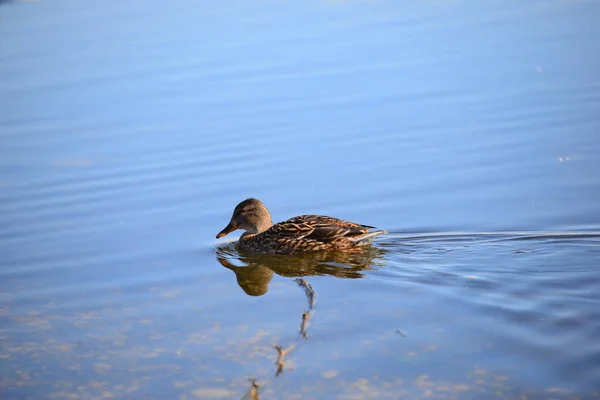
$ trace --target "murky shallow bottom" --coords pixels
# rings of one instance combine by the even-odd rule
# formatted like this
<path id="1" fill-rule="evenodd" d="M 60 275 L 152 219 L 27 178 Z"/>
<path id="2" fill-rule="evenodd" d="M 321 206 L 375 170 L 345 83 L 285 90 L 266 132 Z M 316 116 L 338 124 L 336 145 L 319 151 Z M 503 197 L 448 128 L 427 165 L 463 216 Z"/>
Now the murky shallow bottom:
<path id="1" fill-rule="evenodd" d="M 44 283 L 31 276 L 3 283 L 2 336 L 2 392 L 5 399 L 64 398 L 75 399 L 98 398 L 248 398 L 251 386 L 247 378 L 257 378 L 259 398 L 300 399 L 492 398 L 539 399 L 600 398 L 600 281 L 590 259 L 600 259 L 600 235 L 583 232 L 575 234 L 392 234 L 381 239 L 373 249 L 362 254 L 294 256 L 252 256 L 240 254 L 230 244 L 200 252 L 192 251 L 147 264 L 147 269 L 171 268 L 187 274 L 181 279 L 162 284 L 111 287 L 99 298 L 97 307 L 69 302 L 73 295 L 31 295 Z M 314 297 L 295 280 L 301 276 L 314 291 Z M 275 346 L 290 350 L 279 359 Z"/>

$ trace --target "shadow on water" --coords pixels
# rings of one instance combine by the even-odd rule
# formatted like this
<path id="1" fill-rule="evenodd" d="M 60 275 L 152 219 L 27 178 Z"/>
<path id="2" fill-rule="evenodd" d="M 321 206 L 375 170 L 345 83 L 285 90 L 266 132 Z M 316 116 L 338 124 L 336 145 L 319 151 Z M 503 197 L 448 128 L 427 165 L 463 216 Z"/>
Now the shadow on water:
<path id="1" fill-rule="evenodd" d="M 326 252 L 291 255 L 253 254 L 239 251 L 234 244 L 228 244 L 216 248 L 217 260 L 221 265 L 235 273 L 237 282 L 247 295 L 254 296 L 261 296 L 267 293 L 269 284 L 274 274 L 284 277 L 305 277 L 318 275 L 322 276 L 327 275 L 341 278 L 356 279 L 364 277 L 364 271 L 383 266 L 382 259 L 387 250 L 374 247 L 365 248 L 361 253 L 344 253 Z"/>

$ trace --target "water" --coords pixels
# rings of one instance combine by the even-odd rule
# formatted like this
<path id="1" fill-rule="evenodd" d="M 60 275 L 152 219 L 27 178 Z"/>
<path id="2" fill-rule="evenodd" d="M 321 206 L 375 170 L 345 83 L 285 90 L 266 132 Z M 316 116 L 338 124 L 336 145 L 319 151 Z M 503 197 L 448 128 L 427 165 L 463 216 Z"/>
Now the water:
<path id="1" fill-rule="evenodd" d="M 66 0 L 0 3 L 0 394 L 3 399 L 70 398 L 192 399 L 241 398 L 251 389 L 247 377 L 257 377 L 261 399 L 582 398 L 600 398 L 600 140 L 600 60 L 598 56 L 598 2 L 329 2 L 177 3 L 155 2 L 83 3 Z M 251 195 L 264 201 L 277 221 L 305 213 L 322 213 L 390 230 L 365 254 L 292 257 L 242 256 L 228 242 L 214 241 L 238 202 Z M 302 277 L 313 286 L 317 300 L 303 339 L 299 332 L 308 299 L 294 278 Z M 293 346 L 278 377 L 274 345 Z"/>

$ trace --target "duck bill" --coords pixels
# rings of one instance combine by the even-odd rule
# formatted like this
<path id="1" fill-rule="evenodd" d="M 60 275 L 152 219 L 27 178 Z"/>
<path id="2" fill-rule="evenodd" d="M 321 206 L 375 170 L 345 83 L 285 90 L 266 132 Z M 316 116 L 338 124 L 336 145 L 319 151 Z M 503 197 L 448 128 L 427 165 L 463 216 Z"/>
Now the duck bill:
<path id="1" fill-rule="evenodd" d="M 220 238 L 224 236 L 237 229 L 239 227 L 232 222 L 230 222 L 223 230 L 216 235 L 216 238 Z"/>

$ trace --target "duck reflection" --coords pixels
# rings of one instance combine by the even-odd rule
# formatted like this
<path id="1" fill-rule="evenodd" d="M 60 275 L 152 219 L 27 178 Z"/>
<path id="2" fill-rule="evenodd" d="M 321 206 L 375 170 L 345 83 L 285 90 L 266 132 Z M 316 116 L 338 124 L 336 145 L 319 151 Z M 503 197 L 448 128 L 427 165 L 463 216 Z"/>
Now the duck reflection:
<path id="1" fill-rule="evenodd" d="M 382 258 L 386 251 L 375 247 L 369 247 L 360 252 L 352 253 L 326 252 L 309 253 L 294 255 L 255 254 L 248 253 L 238 250 L 233 243 L 225 245 L 216 248 L 217 261 L 226 268 L 234 272 L 238 283 L 245 293 L 251 296 L 262 296 L 268 291 L 268 285 L 275 273 L 285 277 L 300 277 L 318 275 L 329 275 L 344 278 L 358 279 L 364 276 L 363 271 L 383 265 Z"/>

